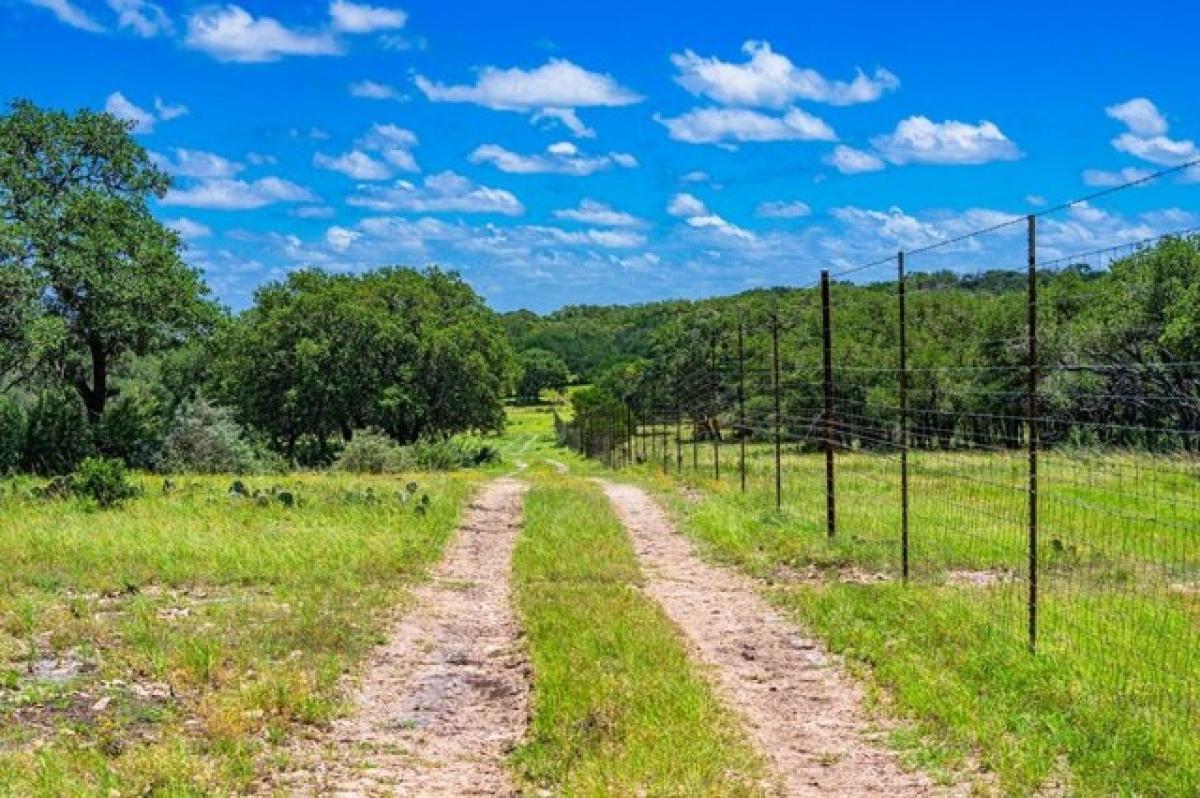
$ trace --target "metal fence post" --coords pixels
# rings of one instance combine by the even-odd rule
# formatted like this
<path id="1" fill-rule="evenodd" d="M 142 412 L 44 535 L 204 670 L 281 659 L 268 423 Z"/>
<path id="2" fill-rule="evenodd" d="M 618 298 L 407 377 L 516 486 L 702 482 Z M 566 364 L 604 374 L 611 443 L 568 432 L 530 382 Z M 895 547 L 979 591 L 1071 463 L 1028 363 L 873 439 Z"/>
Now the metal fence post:
<path id="1" fill-rule="evenodd" d="M 720 481 L 720 426 L 718 418 L 718 387 L 717 364 L 717 343 L 718 337 L 715 333 L 710 342 L 710 402 L 709 417 L 710 433 L 712 437 L 714 464 L 714 478 Z"/>
<path id="2" fill-rule="evenodd" d="M 740 491 L 746 493 L 746 455 L 747 435 L 745 409 L 745 377 L 744 354 L 744 324 L 739 320 L 737 331 L 738 381 L 737 399 L 738 405 L 739 466 Z"/>
<path id="3" fill-rule="evenodd" d="M 682 417 L 680 395 L 680 389 L 679 370 L 677 365 L 676 370 L 675 403 L 675 439 L 676 461 L 676 470 L 677 474 L 682 475 L 683 471 L 683 455 L 681 433 L 682 435 Z"/>
<path id="4" fill-rule="evenodd" d="M 905 255 L 902 251 L 897 254 L 898 281 L 897 285 L 899 320 L 899 405 L 900 409 L 899 440 L 901 475 L 901 554 L 902 576 L 904 581 L 908 581 L 910 564 L 909 539 L 909 516 L 910 506 L 909 483 L 909 423 L 907 353 L 906 273 Z"/>
<path id="5" fill-rule="evenodd" d="M 835 465 L 834 456 L 834 410 L 832 352 L 832 338 L 830 296 L 830 276 L 828 270 L 821 271 L 822 337 L 824 382 L 824 424 L 826 475 L 826 517 L 827 535 L 831 540 L 836 534 Z"/>
<path id="6" fill-rule="evenodd" d="M 1038 514 L 1039 505 L 1038 484 L 1038 454 L 1039 446 L 1038 397 L 1039 373 L 1038 350 L 1038 333 L 1036 233 L 1037 225 L 1036 216 L 1030 214 L 1027 219 L 1028 297 L 1027 317 L 1028 333 L 1028 443 L 1029 477 L 1028 498 L 1029 516 L 1028 549 L 1029 585 L 1028 606 L 1028 643 L 1031 652 L 1036 651 L 1038 628 Z"/>
<path id="7" fill-rule="evenodd" d="M 774 310 L 772 318 L 772 357 L 773 393 L 774 451 L 775 504 L 777 511 L 781 510 L 782 496 L 781 461 L 782 426 L 781 411 L 780 388 L 779 324 L 778 311 Z"/>

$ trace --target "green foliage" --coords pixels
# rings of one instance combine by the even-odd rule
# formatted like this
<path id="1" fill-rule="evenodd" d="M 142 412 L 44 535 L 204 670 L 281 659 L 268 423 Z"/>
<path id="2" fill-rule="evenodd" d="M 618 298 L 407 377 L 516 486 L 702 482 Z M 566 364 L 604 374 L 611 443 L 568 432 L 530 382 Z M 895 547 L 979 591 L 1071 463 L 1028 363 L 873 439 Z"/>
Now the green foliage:
<path id="1" fill-rule="evenodd" d="M 19 405 L 13 400 L 0 396 L 0 475 L 4 475 L 16 469 L 20 463 L 21 456 L 26 434 L 26 425 L 25 414 Z"/>
<path id="2" fill-rule="evenodd" d="M 74 475 L 71 486 L 73 493 L 77 496 L 95 501 L 101 508 L 111 508 L 138 494 L 138 488 L 130 482 L 124 462 L 118 459 L 101 457 L 87 457 L 80 463 Z"/>
<path id="3" fill-rule="evenodd" d="M 535 348 L 523 351 L 518 355 L 517 362 L 521 376 L 517 384 L 516 395 L 521 402 L 529 404 L 537 403 L 543 390 L 563 391 L 568 384 L 570 376 L 566 363 L 556 354 L 547 350 Z"/>
<path id="4" fill-rule="evenodd" d="M 163 443 L 159 469 L 169 473 L 215 474 L 221 473 L 244 474 L 260 473 L 280 470 L 282 465 L 271 455 L 260 452 L 247 438 L 243 429 L 234 420 L 229 409 L 213 405 L 202 396 L 181 405 L 174 418 Z"/>
<path id="5" fill-rule="evenodd" d="M 462 468 L 471 468 L 501 461 L 501 455 L 497 448 L 476 439 L 457 436 L 448 438 L 430 439 L 423 439 L 407 447 L 406 451 L 414 466 L 420 469 L 432 471 L 450 471 Z"/>
<path id="6" fill-rule="evenodd" d="M 295 272 L 285 281 L 264 286 L 256 293 L 255 305 L 220 334 L 214 371 L 218 397 L 238 409 L 239 418 L 265 432 L 274 446 L 295 462 L 321 464 L 328 462 L 337 451 L 336 439 L 349 440 L 356 428 L 375 427 L 401 442 L 471 430 L 499 430 L 504 423 L 503 401 L 511 386 L 513 357 L 494 315 L 459 277 L 433 269 L 422 272 L 389 267 L 362 275 L 330 275 L 315 271 Z"/>
<path id="7" fill-rule="evenodd" d="M 81 460 L 92 452 L 91 435 L 79 398 L 68 388 L 45 390 L 38 397 L 28 416 L 22 456 L 22 469 L 41 474 L 66 474 L 74 470 Z"/>
<path id="8" fill-rule="evenodd" d="M 0 264 L 0 295 L 5 309 L 0 314 L 0 350 L 8 354 L 0 367 L 28 377 L 35 369 L 61 380 L 79 393 L 92 424 L 100 424 L 109 398 L 109 368 L 123 354 L 168 346 L 204 327 L 215 318 L 212 306 L 202 299 L 206 291 L 198 271 L 182 263 L 179 237 L 159 223 L 149 211 L 149 199 L 164 195 L 170 180 L 130 136 L 130 124 L 108 114 L 82 110 L 74 114 L 43 109 L 19 99 L 0 120 Z"/>
<path id="9" fill-rule="evenodd" d="M 121 392 L 115 401 L 110 402 L 99 424 L 93 428 L 93 440 L 97 451 L 105 456 L 119 458 L 133 468 L 148 470 L 156 466 L 160 458 L 164 435 L 164 423 L 162 409 L 157 396 L 144 385 L 136 385 Z"/>
<path id="10" fill-rule="evenodd" d="M 334 464 L 335 470 L 361 474 L 384 474 L 397 473 L 405 470 L 409 463 L 403 448 L 383 432 L 373 429 L 356 431 L 351 440 L 344 445 Z"/>

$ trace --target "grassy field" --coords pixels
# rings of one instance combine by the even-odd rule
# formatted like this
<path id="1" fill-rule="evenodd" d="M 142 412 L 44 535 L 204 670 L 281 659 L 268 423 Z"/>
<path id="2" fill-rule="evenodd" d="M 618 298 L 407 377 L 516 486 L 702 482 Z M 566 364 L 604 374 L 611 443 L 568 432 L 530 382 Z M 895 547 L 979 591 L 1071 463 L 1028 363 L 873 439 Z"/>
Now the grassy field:
<path id="1" fill-rule="evenodd" d="M 763 767 L 737 733 L 735 722 L 714 698 L 672 626 L 657 605 L 638 591 L 641 578 L 632 548 L 599 488 L 574 477 L 559 476 L 543 468 L 533 473 L 534 485 L 526 505 L 526 528 L 515 555 L 514 574 L 518 608 L 529 639 L 534 677 L 534 714 L 528 741 L 513 759 L 519 776 L 532 788 L 557 795 L 744 796 L 761 794 L 758 782 Z"/>
<path id="2" fill-rule="evenodd" d="M 900 499 L 898 459 L 872 453 L 838 453 L 838 536 L 826 539 L 823 455 L 789 452 L 785 457 L 782 511 L 774 508 L 773 457 L 770 447 L 750 447 L 747 492 L 739 492 L 736 445 L 722 450 L 722 481 L 713 480 L 712 446 L 699 446 L 693 472 L 690 446 L 684 447 L 686 493 L 681 492 L 677 475 L 663 476 L 660 459 L 637 469 L 668 499 L 687 530 L 717 559 L 734 563 L 761 579 L 771 598 L 819 634 L 879 689 L 888 710 L 910 719 L 928 765 L 953 768 L 976 762 L 995 773 L 1001 794 L 1029 794 L 1057 783 L 1078 795 L 1192 795 L 1200 793 L 1200 557 L 1196 534 L 1198 470 L 1193 461 L 1127 455 L 1042 455 L 1041 577 L 1039 651 L 1031 657 L 1026 650 L 1027 501 L 1022 454 L 916 453 L 912 460 L 911 583 L 900 582 Z"/>
<path id="3" fill-rule="evenodd" d="M 409 586 L 438 557 L 478 476 L 465 474 L 367 478 L 319 475 L 244 480 L 250 492 L 278 485 L 294 494 L 295 507 L 278 500 L 229 496 L 230 478 L 176 478 L 174 490 L 163 492 L 163 479 L 143 479 L 145 494 L 118 510 L 100 511 L 74 501 L 40 501 L 23 497 L 28 484 L 6 483 L 0 503 L 0 775 L 0 795 L 217 794 L 245 790 L 298 725 L 323 723 L 342 711 L 336 682 L 376 643 Z M 400 499 L 410 478 L 418 484 L 414 498 Z M 428 510 L 419 510 L 423 493 L 429 496 Z"/>

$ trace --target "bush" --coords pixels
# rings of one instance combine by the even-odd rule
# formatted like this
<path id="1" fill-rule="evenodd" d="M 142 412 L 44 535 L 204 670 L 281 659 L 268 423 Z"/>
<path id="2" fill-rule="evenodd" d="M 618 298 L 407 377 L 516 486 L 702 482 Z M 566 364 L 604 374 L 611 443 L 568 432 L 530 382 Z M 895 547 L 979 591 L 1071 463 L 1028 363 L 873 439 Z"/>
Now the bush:
<path id="1" fill-rule="evenodd" d="M 109 508 L 117 505 L 137 494 L 137 488 L 129 481 L 125 463 L 119 459 L 99 457 L 88 457 L 81 462 L 70 484 L 72 492 L 77 496 L 94 500 L 101 508 Z"/>
<path id="2" fill-rule="evenodd" d="M 474 467 L 500 461 L 499 451 L 494 447 L 472 438 L 453 437 L 449 438 L 421 440 L 407 448 L 409 454 L 416 467 L 426 470 L 437 471 L 445 471 L 468 467 Z"/>
<path id="3" fill-rule="evenodd" d="M 234 421 L 229 409 L 213 405 L 202 397 L 180 405 L 163 444 L 159 465 L 160 470 L 173 473 L 213 474 L 218 473 L 248 474 L 281 471 L 283 466 L 277 457 L 262 452 L 248 440 L 241 426 Z"/>
<path id="4" fill-rule="evenodd" d="M 355 433 L 345 445 L 333 464 L 334 470 L 363 474 L 387 474 L 401 472 L 411 465 L 403 447 L 378 429 L 365 429 Z"/>
<path id="5" fill-rule="evenodd" d="M 77 395 L 70 389 L 49 390 L 41 394 L 29 415 L 22 455 L 22 465 L 26 471 L 48 475 L 60 475 L 72 472 L 84 458 L 93 453 L 91 434 L 82 405 Z"/>
<path id="6" fill-rule="evenodd" d="M 25 427 L 25 416 L 18 403 L 0 396 L 0 477 L 16 469 L 20 463 L 22 448 L 26 432 Z"/>
<path id="7" fill-rule="evenodd" d="M 122 391 L 115 401 L 109 403 L 102 421 L 93 432 L 93 439 L 97 452 L 105 456 L 119 458 L 132 468 L 150 469 L 156 466 L 160 457 L 164 434 L 161 403 L 153 394 L 142 386 L 133 386 Z"/>

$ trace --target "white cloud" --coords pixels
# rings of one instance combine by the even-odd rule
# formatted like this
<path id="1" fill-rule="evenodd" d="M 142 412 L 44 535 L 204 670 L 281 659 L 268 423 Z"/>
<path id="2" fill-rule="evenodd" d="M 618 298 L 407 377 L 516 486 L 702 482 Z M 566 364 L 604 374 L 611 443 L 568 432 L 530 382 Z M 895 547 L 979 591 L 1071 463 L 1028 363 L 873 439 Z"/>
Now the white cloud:
<path id="1" fill-rule="evenodd" d="M 1165 118 L 1159 111 L 1152 101 L 1146 98 L 1136 98 L 1110 106 L 1105 109 L 1107 116 L 1122 122 L 1128 127 L 1130 132 L 1140 137 L 1151 137 L 1165 134 L 1168 129 L 1168 124 Z"/>
<path id="2" fill-rule="evenodd" d="M 358 180 L 384 180 L 390 178 L 392 173 L 386 164 L 373 158 L 366 153 L 359 150 L 353 150 L 338 156 L 330 156 L 323 153 L 316 153 L 313 158 L 313 164 L 318 168 L 337 172 Z"/>
<path id="3" fill-rule="evenodd" d="M 566 231 L 558 228 L 546 226 L 527 226 L 516 229 L 520 233 L 526 236 L 542 237 L 546 239 L 545 243 L 579 246 L 596 246 L 613 249 L 625 249 L 643 246 L 646 242 L 645 235 L 627 230 L 605 230 L 587 229 L 580 231 Z"/>
<path id="4" fill-rule="evenodd" d="M 330 5 L 330 14 L 335 29 L 341 32 L 356 34 L 364 34 L 384 30 L 393 30 L 403 28 L 408 16 L 403 10 L 354 3 L 343 0 L 335 0 Z"/>
<path id="5" fill-rule="evenodd" d="M 871 77 L 859 70 L 855 78 L 850 82 L 828 80 L 815 70 L 798 68 L 786 57 L 773 51 L 767 42 L 746 41 L 742 49 L 749 59 L 738 64 L 721 61 L 716 57 L 704 58 L 689 50 L 670 57 L 679 72 L 675 80 L 693 95 L 707 97 L 723 105 L 762 107 L 781 109 L 798 100 L 814 101 L 838 105 L 872 102 L 899 86 L 899 80 L 885 69 L 877 69 Z"/>
<path id="6" fill-rule="evenodd" d="M 250 152 L 246 154 L 246 160 L 250 163 L 257 166 L 266 165 L 274 165 L 278 163 L 277 157 L 273 155 L 255 152 Z"/>
<path id="7" fill-rule="evenodd" d="M 289 215 L 296 218 L 307 219 L 322 219 L 331 218 L 336 215 L 335 209 L 329 206 L 317 205 L 301 206 L 289 211 Z"/>
<path id="8" fill-rule="evenodd" d="M 409 172 L 419 172 L 420 169 L 411 151 L 420 142 L 413 131 L 391 124 L 381 124 L 377 123 L 357 142 L 357 146 L 366 150 L 379 152 L 385 161 L 395 168 Z"/>
<path id="9" fill-rule="evenodd" d="M 280 202 L 314 202 L 317 198 L 310 190 L 284 179 L 276 177 L 268 177 L 250 182 L 232 179 L 205 179 L 188 188 L 180 189 L 172 188 L 161 201 L 163 205 L 229 210 L 249 210 Z"/>
<path id="10" fill-rule="evenodd" d="M 119 28 L 132 30 L 136 35 L 145 38 L 151 38 L 172 33 L 174 26 L 166 12 L 159 6 L 146 0 L 107 0 L 109 6 L 117 15 Z"/>
<path id="11" fill-rule="evenodd" d="M 678 117 L 666 118 L 656 115 L 655 120 L 667 127 L 670 139 L 697 144 L 707 143 L 724 144 L 731 142 L 763 142 L 793 140 L 808 141 L 834 141 L 838 138 L 832 128 L 823 121 L 797 108 L 790 109 L 782 116 L 777 117 L 746 109 L 709 107 L 694 109 Z"/>
<path id="12" fill-rule="evenodd" d="M 1082 178 L 1085 185 L 1093 187 L 1114 187 L 1144 179 L 1153 174 L 1152 170 L 1135 167 L 1127 167 L 1117 171 L 1109 171 L 1094 169 L 1086 169 L 1082 174 Z"/>
<path id="13" fill-rule="evenodd" d="M 644 224 L 641 220 L 629 213 L 617 210 L 605 203 L 590 199 L 584 197 L 576 208 L 555 210 L 553 215 L 559 219 L 606 227 L 636 227 Z"/>
<path id="14" fill-rule="evenodd" d="M 976 125 L 955 121 L 936 123 L 923 116 L 913 116 L 901 121 L 891 134 L 876 137 L 871 143 L 882 156 L 894 164 L 916 163 L 946 165 L 971 165 L 997 161 L 1019 159 L 1022 154 L 1016 146 L 994 123 L 985 120 Z"/>
<path id="15" fill-rule="evenodd" d="M 524 206 L 512 193 L 506 190 L 479 185 L 449 170 L 425 178 L 420 186 L 404 180 L 398 181 L 391 187 L 362 186 L 359 194 L 348 198 L 348 204 L 378 211 L 399 211 L 429 213 L 446 212 L 479 213 L 494 213 L 512 216 L 524 214 Z"/>
<path id="16" fill-rule="evenodd" d="M 49 11 L 62 23 L 81 30 L 94 33 L 100 33 L 104 31 L 104 27 L 94 20 L 84 11 L 69 0 L 26 0 L 29 4 Z"/>
<path id="17" fill-rule="evenodd" d="M 811 209 L 807 203 L 797 201 L 768 201 L 759 204 L 756 209 L 756 215 L 763 218 L 794 219 L 811 215 Z"/>
<path id="18" fill-rule="evenodd" d="M 181 104 L 172 105 L 168 103 L 160 98 L 156 97 L 154 101 L 155 110 L 160 120 L 165 121 L 170 121 L 188 114 L 190 109 L 185 105 Z"/>
<path id="19" fill-rule="evenodd" d="M 869 152 L 843 145 L 839 145 L 823 159 L 825 163 L 835 168 L 843 174 L 855 174 L 879 171 L 885 169 L 885 163 L 877 156 Z"/>
<path id="20" fill-rule="evenodd" d="M 390 85 L 368 80 L 363 80 L 350 84 L 349 89 L 351 96 L 364 99 L 381 100 L 391 100 L 402 102 L 406 100 L 406 96 Z"/>
<path id="21" fill-rule="evenodd" d="M 692 194 L 681 192 L 672 196 L 666 208 L 668 215 L 683 218 L 707 214 L 707 209 L 704 203 Z"/>
<path id="22" fill-rule="evenodd" d="M 1152 163 L 1164 166 L 1177 166 L 1199 158 L 1200 152 L 1192 140 L 1174 140 L 1164 136 L 1143 137 L 1130 133 L 1125 133 L 1112 140 L 1112 146 L 1116 149 Z"/>
<path id="23" fill-rule="evenodd" d="M 729 222 L 720 216 L 709 211 L 705 204 L 695 196 L 682 191 L 672 196 L 666 208 L 668 214 L 681 219 L 691 228 L 714 231 L 719 234 L 742 240 L 751 240 L 755 238 L 753 234 Z"/>
<path id="24" fill-rule="evenodd" d="M 336 252 L 342 253 L 348 250 L 363 234 L 359 232 L 338 226 L 333 226 L 326 231 L 325 238 L 325 242 Z"/>
<path id="25" fill-rule="evenodd" d="M 172 220 L 165 221 L 165 226 L 177 232 L 182 239 L 187 240 L 194 240 L 209 237 L 213 234 L 210 227 L 199 222 L 186 218 L 180 218 Z"/>
<path id="26" fill-rule="evenodd" d="M 104 108 L 106 112 L 124 121 L 131 123 L 133 132 L 137 134 L 144 134 L 153 132 L 157 117 L 152 113 L 138 106 L 127 99 L 121 92 L 117 91 L 107 96 Z"/>
<path id="27" fill-rule="evenodd" d="M 531 70 L 516 68 L 505 69 L 489 66 L 482 68 L 473 84 L 447 85 L 432 81 L 418 74 L 414 82 L 431 102 L 473 103 L 495 110 L 532 114 L 535 121 L 553 119 L 562 123 L 578 136 L 585 137 L 593 135 L 593 131 L 580 121 L 574 110 L 583 107 L 616 107 L 630 105 L 642 101 L 641 96 L 623 87 L 609 75 L 591 72 L 563 59 L 551 59 L 546 64 Z"/>
<path id="28" fill-rule="evenodd" d="M 680 178 L 680 183 L 707 183 L 711 181 L 711 177 L 708 173 L 701 170 L 694 170 L 684 174 Z"/>
<path id="29" fill-rule="evenodd" d="M 196 178 L 226 178 L 233 177 L 244 169 L 242 165 L 211 152 L 181 148 L 174 148 L 172 157 L 151 153 L 151 159 L 161 168 L 175 175 Z"/>
<path id="30" fill-rule="evenodd" d="M 256 18 L 237 5 L 204 7 L 188 17 L 184 46 L 204 52 L 220 61 L 242 63 L 271 62 L 290 55 L 311 56 L 336 55 L 342 51 L 335 37 L 327 31 L 301 31 L 289 29 L 274 19 L 267 17 Z"/>
<path id="31" fill-rule="evenodd" d="M 616 166 L 630 168 L 637 167 L 637 160 L 631 154 L 615 152 L 592 156 L 582 154 L 577 147 L 569 142 L 558 142 L 549 146 L 543 154 L 523 155 L 510 151 L 498 145 L 487 144 L 479 146 L 468 158 L 474 164 L 489 163 L 504 172 L 520 174 L 551 173 L 584 176 Z"/>

